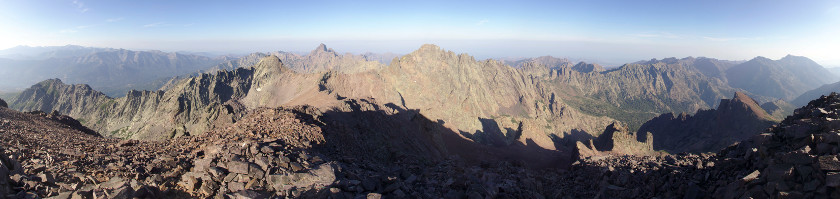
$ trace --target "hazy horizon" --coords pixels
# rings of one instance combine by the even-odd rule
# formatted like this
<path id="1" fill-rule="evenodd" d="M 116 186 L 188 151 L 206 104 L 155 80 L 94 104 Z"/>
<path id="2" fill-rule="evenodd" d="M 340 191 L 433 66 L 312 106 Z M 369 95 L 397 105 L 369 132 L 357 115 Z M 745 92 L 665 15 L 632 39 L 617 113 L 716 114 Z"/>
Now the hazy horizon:
<path id="1" fill-rule="evenodd" d="M 1 1 L 0 14 L 0 50 L 22 45 L 33 46 L 52 46 L 75 45 L 146 50 L 181 51 L 223 53 L 242 53 L 276 51 L 308 52 L 321 42 L 340 52 L 361 53 L 409 53 L 427 42 L 458 53 L 467 53 L 481 59 L 493 58 L 550 56 L 593 61 L 608 65 L 671 57 L 708 57 L 727 60 L 747 60 L 760 56 L 777 59 L 789 54 L 808 57 L 827 67 L 840 66 L 840 60 L 833 52 L 840 52 L 840 10 L 840 2 L 831 1 L 783 2 L 742 1 L 667 2 L 647 1 L 619 2 L 604 1 L 570 2 L 454 2 L 435 1 L 413 2 L 247 2 L 185 2 L 151 1 L 126 2 L 68 0 L 64 1 Z"/>

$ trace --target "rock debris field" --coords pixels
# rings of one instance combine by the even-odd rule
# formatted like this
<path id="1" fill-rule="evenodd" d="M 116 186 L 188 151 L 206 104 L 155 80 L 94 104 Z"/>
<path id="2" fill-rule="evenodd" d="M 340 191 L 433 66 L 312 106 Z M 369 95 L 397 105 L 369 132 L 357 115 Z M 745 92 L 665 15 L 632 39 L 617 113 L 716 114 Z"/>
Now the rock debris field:
<path id="1" fill-rule="evenodd" d="M 519 162 L 469 162 L 455 156 L 436 161 L 413 161 L 373 160 L 363 157 L 346 157 L 340 148 L 324 146 L 324 124 L 306 108 L 264 108 L 253 110 L 235 123 L 198 135 L 157 142 L 104 138 L 86 128 L 71 118 L 55 113 L 22 113 L 0 106 L 0 198 L 692 198 L 840 198 L 840 162 L 837 155 L 840 150 L 840 96 L 833 94 L 812 101 L 780 123 L 749 139 L 728 147 L 718 153 L 645 156 L 604 156 L 582 157 L 570 165 L 545 168 L 533 168 Z"/>

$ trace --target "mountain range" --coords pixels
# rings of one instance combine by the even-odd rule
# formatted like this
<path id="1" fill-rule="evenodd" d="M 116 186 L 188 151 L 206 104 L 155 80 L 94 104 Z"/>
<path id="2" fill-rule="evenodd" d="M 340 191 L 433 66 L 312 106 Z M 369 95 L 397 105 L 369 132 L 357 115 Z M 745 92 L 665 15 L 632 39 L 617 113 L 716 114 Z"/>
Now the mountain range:
<path id="1" fill-rule="evenodd" d="M 66 46 L 55 48 L 15 48 L 4 51 L 17 50 L 23 50 L 27 54 L 12 54 L 15 56 L 7 56 L 15 59 L 0 58 L 0 76 L 4 77 L 0 82 L 3 90 L 12 90 L 30 85 L 44 79 L 53 78 L 60 78 L 67 81 L 87 84 L 102 91 L 111 96 L 121 96 L 131 89 L 155 90 L 160 86 L 162 79 L 194 72 L 214 66 L 223 60 L 219 59 L 187 54 L 169 53 L 158 51 L 136 51 L 121 49 L 93 48 L 74 46 Z"/>
<path id="2" fill-rule="evenodd" d="M 386 55 L 338 53 L 323 43 L 307 54 L 281 52 L 255 53 L 239 57 L 210 58 L 176 53 L 106 49 L 96 53 L 70 46 L 85 56 L 11 61 L 93 63 L 68 67 L 77 69 L 74 78 L 86 77 L 104 67 L 112 67 L 103 79 L 88 80 L 102 84 L 122 75 L 138 84 L 126 84 L 124 88 L 151 82 L 157 86 L 150 90 L 128 90 L 120 98 L 100 91 L 92 84 L 70 83 L 78 79 L 52 78 L 34 84 L 7 102 L 15 111 L 1 108 L 3 132 L 9 130 L 7 147 L 60 151 L 64 146 L 27 140 L 42 133 L 50 140 L 69 136 L 109 146 L 100 148 L 88 147 L 63 158 L 75 161 L 75 154 L 89 154 L 93 165 L 110 163 L 111 175 L 149 177 L 153 187 L 181 190 L 193 197 L 221 194 L 261 194 L 288 189 L 289 181 L 297 187 L 335 186 L 330 192 L 381 193 L 395 197 L 425 192 L 441 198 L 439 183 L 447 190 L 466 190 L 444 196 L 500 196 L 547 192 L 523 182 L 531 182 L 562 189 L 572 185 L 603 187 L 599 194 L 581 191 L 581 196 L 622 193 L 640 197 L 653 197 L 644 193 L 623 193 L 629 188 L 685 195 L 713 196 L 779 194 L 792 190 L 813 195 L 826 194 L 807 187 L 834 183 L 834 174 L 810 171 L 795 179 L 781 178 L 785 165 L 797 165 L 797 172 L 817 161 L 816 156 L 838 153 L 830 134 L 816 130 L 837 127 L 832 123 L 839 95 L 821 96 L 794 112 L 800 101 L 789 99 L 805 98 L 835 89 L 836 77 L 808 58 L 788 56 L 776 61 L 761 57 L 746 61 L 728 61 L 702 57 L 655 59 L 630 63 L 614 68 L 547 56 L 512 61 L 478 60 L 468 54 L 460 54 L 429 44 L 384 63 Z M 482 172 L 491 188 L 478 189 L 474 179 L 448 178 L 453 175 L 416 169 L 425 166 Z M 573 169 L 565 174 L 545 172 L 546 180 L 511 179 L 507 171 L 536 172 L 530 168 Z M 109 196 L 128 189 L 112 176 L 92 181 Z M 699 179 L 692 184 L 661 184 L 652 188 L 633 185 L 639 175 L 650 172 L 643 184 L 686 178 Z M 167 157 L 164 165 L 142 165 L 147 152 Z M 13 165 L 6 170 L 41 177 L 46 169 L 17 169 Z M 745 181 L 774 187 L 753 193 Z M 603 179 L 597 185 L 584 183 L 584 176 Z M 140 68 L 156 68 L 162 71 L 126 73 Z M 131 164 L 140 169 L 125 171 L 118 164 Z M 29 178 L 9 178 L 15 184 L 25 184 Z M 30 159 L 20 159 L 30 167 L 39 163 Z M 178 194 L 143 190 L 143 194 Z M 327 192 L 297 194 L 316 197 Z M 97 166 L 83 170 L 102 173 Z M 40 180 L 50 186 L 47 177 L 31 178 Z M 113 152 L 114 158 L 96 159 Z M 294 155 L 287 161 L 277 154 Z M 341 178 L 346 185 L 330 184 Z M 131 187 L 131 195 L 144 189 Z M 502 173 L 487 174 L 494 167 Z M 478 191 L 504 189 L 512 192 Z M 94 191 L 67 194 L 98 194 Z M 790 183 L 791 187 L 783 188 L 779 183 Z M 157 181 L 154 175 L 167 175 Z M 517 186 L 502 185 L 514 181 Z"/>
<path id="3" fill-rule="evenodd" d="M 11 103 L 11 107 L 25 111 L 58 111 L 74 117 L 107 136 L 126 138 L 159 140 L 185 135 L 197 134 L 222 124 L 235 122 L 245 111 L 260 107 L 306 105 L 325 108 L 346 106 L 345 99 L 369 99 L 380 105 L 398 106 L 408 110 L 418 110 L 430 119 L 443 121 L 446 126 L 477 142 L 504 144 L 532 142 L 540 147 L 555 150 L 572 149 L 575 142 L 595 139 L 616 121 L 626 124 L 627 131 L 635 132 L 646 122 L 660 114 L 685 112 L 690 114 L 719 105 L 722 98 L 736 92 L 756 103 L 768 107 L 773 122 L 780 120 L 779 115 L 790 111 L 793 107 L 772 97 L 750 93 L 751 88 L 734 88 L 729 84 L 736 76 L 728 73 L 738 67 L 753 67 L 755 60 L 743 63 L 703 58 L 665 59 L 633 63 L 607 70 L 596 64 L 570 62 L 566 60 L 547 56 L 515 62 L 515 67 L 493 60 L 477 60 L 466 54 L 456 54 L 433 45 L 425 45 L 413 52 L 395 59 L 388 65 L 353 54 L 339 54 L 322 44 L 306 55 L 281 52 L 257 53 L 222 62 L 199 73 L 172 79 L 159 91 L 129 91 L 125 97 L 113 98 L 86 85 L 68 85 L 57 79 L 42 82 L 24 91 Z M 789 56 L 778 62 L 791 64 L 800 59 Z"/>

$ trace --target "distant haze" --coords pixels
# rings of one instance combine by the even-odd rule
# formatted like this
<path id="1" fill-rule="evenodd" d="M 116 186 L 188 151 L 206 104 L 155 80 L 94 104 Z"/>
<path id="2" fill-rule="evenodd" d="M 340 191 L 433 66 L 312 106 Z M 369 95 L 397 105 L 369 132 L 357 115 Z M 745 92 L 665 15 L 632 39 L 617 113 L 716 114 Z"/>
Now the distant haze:
<path id="1" fill-rule="evenodd" d="M 416 1 L 350 1 L 328 2 L 295 1 L 203 2 L 171 1 L 100 1 L 74 0 L 54 1 L 36 0 L 31 1 L 1 1 L 0 12 L 0 50 L 20 45 L 45 46 L 73 44 L 77 45 L 145 50 L 185 51 L 220 53 L 244 53 L 260 51 L 308 51 L 323 42 L 340 52 L 364 53 L 368 52 L 405 54 L 425 43 L 433 43 L 457 52 L 467 52 L 479 58 L 528 57 L 547 55 L 592 60 L 608 66 L 653 58 L 700 56 L 731 60 L 747 60 L 759 55 L 776 59 L 789 54 L 810 57 L 822 65 L 840 66 L 836 53 L 840 51 L 840 1 L 708 1 L 695 2 L 673 1 L 503 1 Z"/>

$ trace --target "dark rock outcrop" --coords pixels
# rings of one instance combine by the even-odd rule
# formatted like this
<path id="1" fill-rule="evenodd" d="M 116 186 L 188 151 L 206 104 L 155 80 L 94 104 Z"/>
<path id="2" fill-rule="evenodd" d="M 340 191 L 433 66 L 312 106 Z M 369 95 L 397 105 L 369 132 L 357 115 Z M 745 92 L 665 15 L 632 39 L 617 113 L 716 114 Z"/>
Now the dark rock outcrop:
<path id="1" fill-rule="evenodd" d="M 707 110 L 699 110 L 694 116 L 683 113 L 676 115 L 672 113 L 663 114 L 643 124 L 638 132 L 643 133 L 651 133 L 653 137 L 653 149 L 658 150 L 665 150 L 672 153 L 683 152 L 714 152 L 741 140 L 746 139 L 760 132 L 773 124 L 774 119 L 752 99 L 737 91 L 732 99 L 722 99 L 717 109 Z M 644 141 L 648 138 L 639 136 L 638 140 Z"/>
<path id="2" fill-rule="evenodd" d="M 8 104 L 2 99 L 0 99 L 0 107 L 7 108 L 8 108 Z"/>

